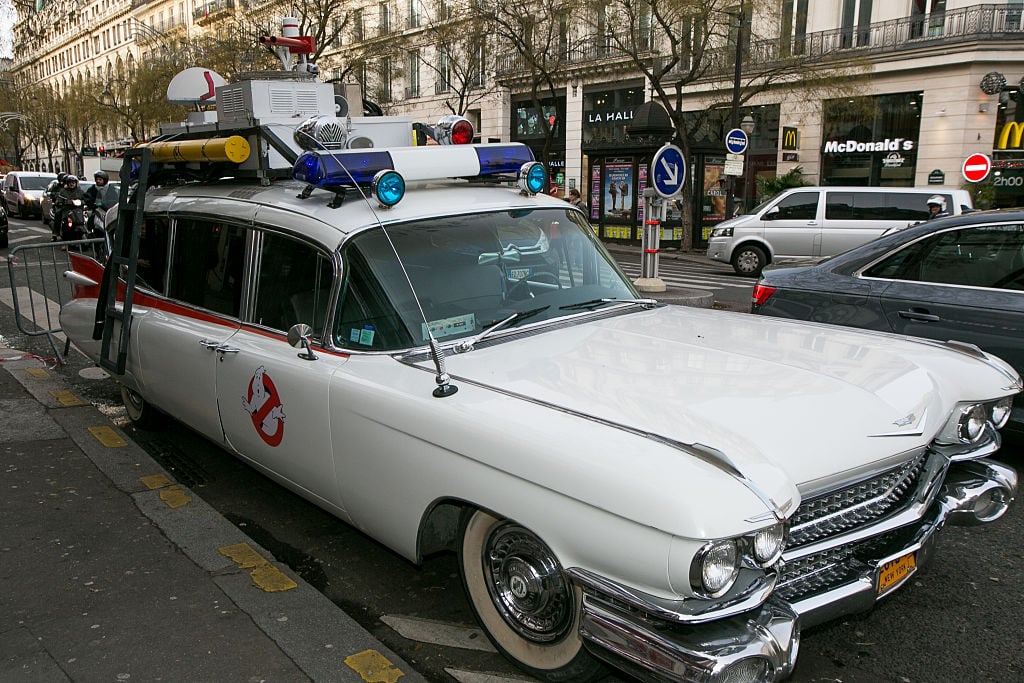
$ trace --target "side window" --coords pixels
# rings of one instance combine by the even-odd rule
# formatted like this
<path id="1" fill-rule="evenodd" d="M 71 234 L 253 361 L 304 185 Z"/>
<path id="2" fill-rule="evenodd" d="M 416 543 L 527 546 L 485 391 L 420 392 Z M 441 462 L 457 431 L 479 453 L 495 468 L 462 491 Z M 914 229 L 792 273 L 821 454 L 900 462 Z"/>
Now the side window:
<path id="1" fill-rule="evenodd" d="M 1024 290 L 1024 225 L 995 225 L 943 232 L 911 245 L 866 271 L 865 276 L 924 282 L 1017 290 Z"/>
<path id="2" fill-rule="evenodd" d="M 165 284 L 167 260 L 167 253 L 169 245 L 169 219 L 162 217 L 147 217 L 142 226 L 140 236 L 137 267 L 136 271 L 141 285 L 160 293 L 165 293 Z"/>
<path id="3" fill-rule="evenodd" d="M 189 219 L 177 221 L 175 247 L 172 252 L 166 293 L 169 297 L 219 313 L 235 317 L 239 316 L 243 281 L 245 242 L 245 228 L 235 225 L 210 221 Z"/>
<path id="4" fill-rule="evenodd" d="M 849 192 L 834 192 L 830 191 L 826 193 L 826 206 L 825 215 L 826 219 L 835 220 L 851 220 L 854 216 L 854 194 Z"/>
<path id="5" fill-rule="evenodd" d="M 887 195 L 888 218 L 909 221 L 922 221 L 927 219 L 929 214 L 925 203 L 929 195 L 920 193 L 895 192 Z M 947 197 L 947 206 L 950 200 Z"/>
<path id="6" fill-rule="evenodd" d="M 777 204 L 778 213 L 776 217 L 777 220 L 814 220 L 817 215 L 817 206 L 820 192 L 797 192 L 786 197 Z"/>
<path id="7" fill-rule="evenodd" d="M 256 282 L 253 321 L 263 326 L 286 331 L 294 324 L 305 323 L 311 326 L 316 336 L 321 336 L 327 313 L 333 275 L 332 265 L 328 257 L 307 243 L 273 233 L 264 233 L 259 255 L 259 274 Z"/>
<path id="8" fill-rule="evenodd" d="M 404 284 L 404 277 L 386 245 L 374 233 L 357 237 L 343 253 L 346 274 L 335 320 L 334 340 L 337 346 L 350 349 L 379 350 L 409 347 L 413 345 L 412 336 L 392 302 L 396 298 L 405 309 L 415 307 L 415 301 Z"/>

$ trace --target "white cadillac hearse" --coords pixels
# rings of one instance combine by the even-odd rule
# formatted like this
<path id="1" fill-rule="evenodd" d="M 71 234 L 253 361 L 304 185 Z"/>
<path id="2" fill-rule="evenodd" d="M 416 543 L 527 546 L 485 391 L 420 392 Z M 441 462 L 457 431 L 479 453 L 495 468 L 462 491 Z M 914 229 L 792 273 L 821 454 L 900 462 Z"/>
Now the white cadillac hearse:
<path id="1" fill-rule="evenodd" d="M 284 79 L 223 85 L 216 96 L 220 121 L 181 125 L 141 150 L 138 186 L 122 195 L 113 254 L 106 264 L 73 254 L 74 299 L 61 310 L 62 326 L 74 343 L 117 374 L 130 418 L 142 424 L 165 412 L 414 562 L 443 549 L 457 551 L 468 599 L 494 645 L 524 670 L 547 681 L 593 681 L 611 664 L 647 680 L 776 681 L 792 673 L 802 627 L 870 608 L 923 566 L 944 523 L 986 523 L 1001 517 L 1017 491 L 1016 471 L 990 460 L 1022 380 L 1007 363 L 971 347 L 778 319 L 663 305 L 641 298 L 596 239 L 584 213 L 545 194 L 546 172 L 524 145 L 395 146 L 388 135 L 411 141 L 410 122 L 320 117 L 293 128 L 304 102 L 333 106 L 330 85 Z M 469 122 L 449 118 L 431 132 L 441 141 L 472 139 Z M 236 113 L 232 105 L 295 102 L 296 111 Z M 189 163 L 196 146 L 213 163 Z"/>

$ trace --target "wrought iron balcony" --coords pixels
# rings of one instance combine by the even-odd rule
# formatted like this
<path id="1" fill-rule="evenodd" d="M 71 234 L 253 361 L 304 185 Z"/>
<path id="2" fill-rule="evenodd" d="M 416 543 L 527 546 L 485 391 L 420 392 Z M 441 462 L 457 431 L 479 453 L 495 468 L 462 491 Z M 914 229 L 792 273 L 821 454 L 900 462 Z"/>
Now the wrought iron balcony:
<path id="1" fill-rule="evenodd" d="M 980 4 L 923 17 L 910 17 L 874 23 L 864 27 L 849 27 L 809 33 L 801 37 L 753 41 L 744 54 L 745 67 L 754 72 L 760 67 L 770 67 L 793 57 L 805 58 L 841 59 L 910 52 L 933 47 L 949 47 L 957 44 L 999 40 L 1024 40 L 1024 8 L 1020 5 L 994 4 Z M 610 38 L 595 36 L 586 42 L 566 51 L 562 61 L 567 65 L 609 60 L 626 61 L 628 57 L 614 46 Z M 713 77 L 732 73 L 736 49 L 730 45 L 705 52 L 706 76 Z M 506 53 L 495 58 L 495 71 L 498 78 L 513 76 L 530 70 L 520 54 Z M 658 54 L 658 45 L 651 45 L 652 57 Z"/>

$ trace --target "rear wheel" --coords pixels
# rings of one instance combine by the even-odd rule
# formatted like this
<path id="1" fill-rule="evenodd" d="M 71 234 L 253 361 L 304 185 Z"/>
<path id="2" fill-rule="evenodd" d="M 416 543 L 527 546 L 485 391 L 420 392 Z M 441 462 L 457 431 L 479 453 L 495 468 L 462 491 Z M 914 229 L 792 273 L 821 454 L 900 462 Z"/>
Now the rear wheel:
<path id="1" fill-rule="evenodd" d="M 607 675 L 604 667 L 585 650 L 579 632 L 582 593 L 566 577 L 557 559 L 540 538 L 513 521 L 500 519 L 482 511 L 473 511 L 464 516 L 459 556 L 464 585 L 473 610 L 495 647 L 525 671 L 544 681 L 595 681 Z"/>
<path id="2" fill-rule="evenodd" d="M 128 417 L 134 426 L 144 430 L 151 430 L 159 428 L 164 422 L 164 415 L 147 402 L 136 392 L 122 385 L 121 390 L 121 397 Z"/>
<path id="3" fill-rule="evenodd" d="M 735 270 L 738 274 L 750 277 L 755 277 L 759 275 L 767 262 L 767 258 L 764 250 L 758 246 L 752 245 L 741 245 L 734 253 L 732 259 L 732 264 Z"/>

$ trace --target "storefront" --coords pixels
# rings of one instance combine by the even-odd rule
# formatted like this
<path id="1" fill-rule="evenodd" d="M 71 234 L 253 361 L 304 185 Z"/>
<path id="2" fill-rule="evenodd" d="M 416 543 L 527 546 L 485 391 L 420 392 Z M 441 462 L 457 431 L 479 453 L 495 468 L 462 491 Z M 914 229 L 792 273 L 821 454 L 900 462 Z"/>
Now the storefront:
<path id="1" fill-rule="evenodd" d="M 824 103 L 820 182 L 824 185 L 849 186 L 914 186 L 921 118 L 922 92 L 903 93 L 829 100 Z"/>
<path id="2" fill-rule="evenodd" d="M 1003 208 L 1024 206 L 1024 93 L 1019 89 L 1001 91 L 999 101 L 993 148 L 993 170 L 989 180 L 992 188 L 991 200 L 994 207 Z"/>
<path id="3" fill-rule="evenodd" d="M 605 89 L 599 86 L 588 88 L 583 97 L 582 138 L 583 169 L 587 169 L 587 186 L 581 190 L 591 209 L 591 219 L 602 239 L 618 241 L 639 241 L 641 237 L 640 227 L 643 220 L 643 192 L 647 186 L 647 171 L 651 156 L 664 141 L 656 141 L 649 136 L 630 136 L 627 129 L 633 123 L 635 110 L 645 102 L 643 84 L 639 82 L 629 88 Z"/>
<path id="4" fill-rule="evenodd" d="M 529 146 L 537 159 L 545 162 L 551 175 L 551 186 L 548 191 L 552 196 L 564 197 L 567 191 L 565 179 L 565 156 L 566 144 L 565 131 L 563 123 L 566 101 L 564 97 L 544 101 L 539 111 L 529 99 L 512 101 L 512 112 L 510 137 L 512 141 L 521 142 Z M 545 131 L 542 116 L 553 134 L 547 157 L 544 157 Z"/>

